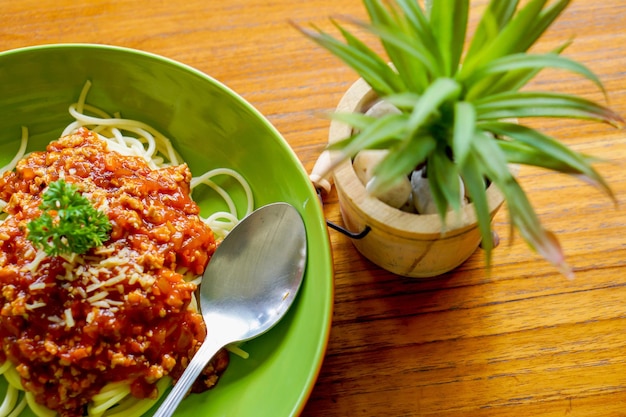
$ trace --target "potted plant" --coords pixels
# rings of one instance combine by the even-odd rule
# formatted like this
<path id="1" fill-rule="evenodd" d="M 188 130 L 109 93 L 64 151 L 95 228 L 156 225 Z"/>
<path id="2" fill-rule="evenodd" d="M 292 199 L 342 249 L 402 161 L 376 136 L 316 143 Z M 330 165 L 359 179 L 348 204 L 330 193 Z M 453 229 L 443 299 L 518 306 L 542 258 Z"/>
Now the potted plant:
<path id="1" fill-rule="evenodd" d="M 299 30 L 354 69 L 361 77 L 344 96 L 332 118 L 329 139 L 332 162 L 321 173 L 318 166 L 314 172 L 318 180 L 331 171 L 337 188 L 344 222 L 350 230 L 372 229 L 365 239 L 353 242 L 365 256 L 392 272 L 409 276 L 434 276 L 455 268 L 474 252 L 479 244 L 485 249 L 487 266 L 495 243 L 491 220 L 502 201 L 506 201 L 511 223 L 530 246 L 567 275 L 572 274 L 556 237 L 543 227 L 528 198 L 515 176 L 518 165 L 533 165 L 583 178 L 614 198 L 607 183 L 591 164 L 592 157 L 574 151 L 556 139 L 524 124 L 527 117 L 576 118 L 608 123 L 617 127 L 624 125 L 622 118 L 605 106 L 581 97 L 561 93 L 532 91 L 522 88 L 544 68 L 555 68 L 570 71 L 588 79 L 604 92 L 601 82 L 587 67 L 561 55 L 570 41 L 548 53 L 536 53 L 529 50 L 571 1 L 530 0 L 522 7 L 517 0 L 491 0 L 484 10 L 472 38 L 467 38 L 470 0 L 430 0 L 423 7 L 417 0 L 362 0 L 371 21 L 362 22 L 347 18 L 351 24 L 374 35 L 381 43 L 386 56 L 377 53 L 344 25 L 332 20 L 344 40 L 338 39 L 318 28 Z M 415 189 L 410 192 L 416 199 L 428 200 L 420 206 L 431 206 L 425 214 L 410 213 L 381 201 L 385 192 L 395 187 L 404 188 L 411 177 Z M 377 161 L 374 167 L 356 168 L 354 162 L 363 150 L 385 150 L 374 157 Z M 452 242 L 452 249 L 443 249 L 445 241 Z"/>

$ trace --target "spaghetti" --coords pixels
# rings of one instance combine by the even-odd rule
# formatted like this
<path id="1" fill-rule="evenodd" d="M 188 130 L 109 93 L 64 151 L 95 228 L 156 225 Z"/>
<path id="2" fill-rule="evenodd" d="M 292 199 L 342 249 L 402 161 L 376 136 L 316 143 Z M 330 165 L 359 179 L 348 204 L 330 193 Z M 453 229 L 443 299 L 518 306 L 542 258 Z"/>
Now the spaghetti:
<path id="1" fill-rule="evenodd" d="M 241 216 L 253 211 L 252 193 L 244 178 L 233 170 L 217 169 L 194 178 L 174 150 L 169 140 L 146 124 L 106 113 L 86 103 L 89 82 L 69 110 L 75 120 L 46 151 L 25 155 L 27 132 L 23 132 L 19 153 L 0 173 L 0 207 L 5 213 L 0 219 L 0 277 L 1 296 L 0 333 L 4 345 L 0 356 L 0 372 L 9 384 L 0 408 L 0 416 L 17 416 L 28 406 L 37 416 L 90 417 L 110 416 L 123 417 L 140 416 L 153 406 L 172 381 L 181 375 L 187 362 L 206 335 L 206 329 L 198 310 L 194 294 L 201 274 L 220 239 L 229 232 Z M 109 241 L 83 255 L 48 257 L 27 242 L 23 224 L 36 215 L 41 193 L 45 186 L 58 178 L 74 183 L 96 208 L 106 212 L 114 227 Z M 200 218 L 198 206 L 191 200 L 191 191 L 202 184 L 212 187 L 226 202 L 227 210 Z M 220 175 L 232 176 L 241 185 L 247 198 L 246 211 L 240 215 L 232 198 L 213 178 Z M 199 392 L 213 386 L 228 364 L 227 352 L 222 352 L 205 371 L 195 390 Z"/>

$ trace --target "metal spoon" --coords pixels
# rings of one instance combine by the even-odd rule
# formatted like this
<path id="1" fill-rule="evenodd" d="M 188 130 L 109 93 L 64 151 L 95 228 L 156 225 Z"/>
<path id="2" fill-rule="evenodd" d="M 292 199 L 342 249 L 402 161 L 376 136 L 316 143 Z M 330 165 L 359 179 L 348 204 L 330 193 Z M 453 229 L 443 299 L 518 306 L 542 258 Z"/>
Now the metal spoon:
<path id="1" fill-rule="evenodd" d="M 299 289 L 305 271 L 307 252 L 305 227 L 301 217 L 294 207 L 286 203 L 275 203 L 261 207 L 245 218 L 231 231 L 217 249 L 206 269 L 200 287 L 200 307 L 207 327 L 208 335 L 180 378 L 153 417 L 171 416 L 198 376 L 213 356 L 223 347 L 231 343 L 249 340 L 267 331 L 281 319 L 291 305 Z"/>

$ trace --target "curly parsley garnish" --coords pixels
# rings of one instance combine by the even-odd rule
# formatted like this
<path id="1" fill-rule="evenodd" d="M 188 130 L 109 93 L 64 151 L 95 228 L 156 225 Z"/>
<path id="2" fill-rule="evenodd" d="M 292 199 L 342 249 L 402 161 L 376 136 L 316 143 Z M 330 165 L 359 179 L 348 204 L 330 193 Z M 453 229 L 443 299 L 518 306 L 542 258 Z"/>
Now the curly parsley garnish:
<path id="1" fill-rule="evenodd" d="M 112 226 L 106 214 L 94 208 L 88 199 L 80 194 L 76 186 L 67 183 L 62 179 L 50 184 L 48 188 L 43 195 L 43 202 L 39 207 L 42 211 L 41 216 L 29 222 L 27 226 L 29 233 L 27 237 L 34 245 L 41 248 L 50 256 L 56 256 L 62 254 L 82 254 L 95 247 L 101 246 L 108 238 Z"/>

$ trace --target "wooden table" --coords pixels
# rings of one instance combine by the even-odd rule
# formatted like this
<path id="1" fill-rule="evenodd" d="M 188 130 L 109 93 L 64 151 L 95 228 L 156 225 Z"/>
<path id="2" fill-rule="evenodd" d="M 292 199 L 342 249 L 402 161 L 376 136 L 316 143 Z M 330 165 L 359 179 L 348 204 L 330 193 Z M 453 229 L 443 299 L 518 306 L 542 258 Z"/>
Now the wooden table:
<path id="1" fill-rule="evenodd" d="M 577 276 L 570 282 L 530 250 L 519 237 L 511 239 L 505 209 L 494 220 L 503 241 L 495 252 L 491 274 L 485 271 L 480 251 L 455 271 L 437 279 L 424 281 L 400 278 L 379 269 L 360 256 L 346 237 L 330 231 L 335 263 L 335 309 L 326 358 L 303 416 L 626 416 L 626 213 L 598 191 L 571 178 L 524 167 L 519 176 L 547 227 L 557 233 Z M 55 42 L 89 42 L 121 45 L 164 55 L 200 69 L 231 87 L 266 115 L 288 141 L 309 172 L 326 141 L 328 122 L 322 115 L 332 110 L 356 75 L 296 31 L 288 22 L 311 23 L 333 30 L 326 17 L 342 15 L 365 16 L 359 0 L 225 0 L 221 1 L 123 0 L 1 0 L 0 47 L 4 49 Z M 626 116 L 626 0 L 576 0 L 545 38 L 544 51 L 576 35 L 567 55 L 585 63 L 601 77 L 608 91 L 611 107 Z M 579 150 L 607 159 L 599 166 L 622 204 L 626 190 L 626 133 L 597 124 L 540 120 L 535 123 Z M 567 73 L 549 71 L 534 86 L 579 93 L 590 99 L 603 100 L 602 95 L 589 83 Z M 332 221 L 341 222 L 335 193 L 326 199 L 325 213 Z M 476 11 L 485 5 L 486 0 L 472 2 Z"/>

